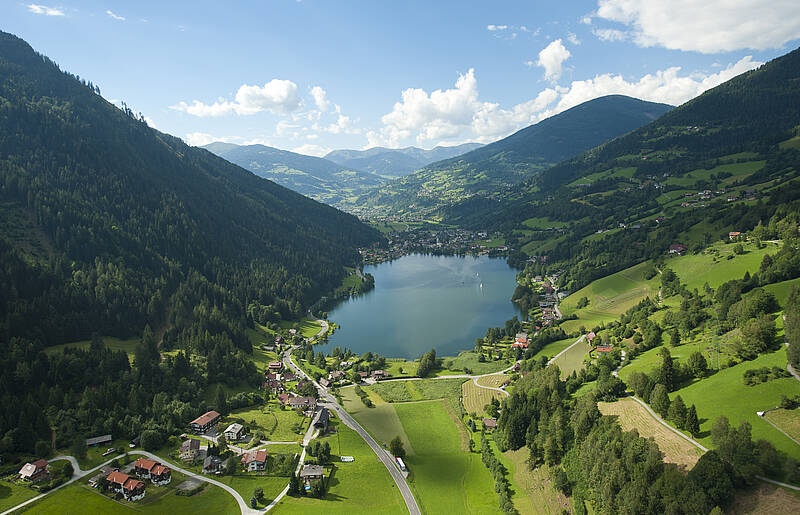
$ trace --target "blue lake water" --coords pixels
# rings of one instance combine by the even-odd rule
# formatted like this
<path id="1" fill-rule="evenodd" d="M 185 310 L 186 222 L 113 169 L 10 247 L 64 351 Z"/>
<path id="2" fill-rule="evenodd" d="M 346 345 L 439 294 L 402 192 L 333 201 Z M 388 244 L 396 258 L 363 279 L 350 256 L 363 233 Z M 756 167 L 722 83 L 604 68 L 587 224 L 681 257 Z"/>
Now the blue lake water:
<path id="1" fill-rule="evenodd" d="M 510 300 L 516 285 L 516 271 L 507 265 L 504 259 L 469 256 L 436 256 L 414 254 L 393 261 L 365 267 L 365 271 L 375 276 L 375 288 L 370 292 L 341 302 L 328 312 L 328 319 L 340 326 L 321 349 L 328 353 L 334 345 L 347 348 L 359 354 L 370 350 L 387 357 L 416 358 L 434 347 L 440 356 L 455 355 L 460 351 L 474 348 L 475 339 L 483 336 L 489 326 L 502 326 L 505 321 L 519 312 Z"/>

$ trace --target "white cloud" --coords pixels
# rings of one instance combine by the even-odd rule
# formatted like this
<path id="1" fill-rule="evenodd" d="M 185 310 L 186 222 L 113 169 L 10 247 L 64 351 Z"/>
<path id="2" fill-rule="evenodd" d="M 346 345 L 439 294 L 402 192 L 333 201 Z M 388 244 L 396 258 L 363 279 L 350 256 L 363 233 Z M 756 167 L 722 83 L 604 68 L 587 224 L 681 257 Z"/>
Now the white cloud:
<path id="1" fill-rule="evenodd" d="M 678 50 L 714 53 L 746 49 L 780 48 L 788 42 L 800 37 L 800 11 L 796 0 L 707 0 L 700 2 L 693 0 L 599 0 L 594 17 L 623 24 L 629 27 L 630 36 L 636 44 L 643 47 L 657 46 Z"/>
<path id="2" fill-rule="evenodd" d="M 149 116 L 145 116 L 144 119 L 148 126 L 154 129 L 158 129 L 154 121 Z"/>
<path id="3" fill-rule="evenodd" d="M 558 80 L 561 76 L 563 68 L 563 63 L 572 55 L 564 46 L 561 39 L 556 39 L 539 52 L 539 58 L 536 64 L 544 68 L 545 72 L 545 79 L 553 82 Z"/>
<path id="4" fill-rule="evenodd" d="M 30 13 L 39 14 L 49 16 L 65 16 L 63 9 L 59 8 L 51 7 L 39 4 L 28 4 L 27 7 Z"/>
<path id="5" fill-rule="evenodd" d="M 330 105 L 330 102 L 327 98 L 327 94 L 325 90 L 319 86 L 314 86 L 310 92 L 318 109 L 323 112 L 327 111 Z"/>
<path id="6" fill-rule="evenodd" d="M 107 10 L 106 13 L 107 15 L 116 20 L 123 21 L 124 21 L 127 19 L 124 17 L 116 14 L 110 10 Z"/>
<path id="7" fill-rule="evenodd" d="M 314 144 L 308 143 L 299 146 L 291 149 L 292 152 L 308 155 L 314 156 L 321 157 L 329 153 L 331 149 L 329 148 Z"/>
<path id="8" fill-rule="evenodd" d="M 575 45 L 579 45 L 582 43 L 581 42 L 575 34 L 571 32 L 568 32 L 567 40 L 572 44 Z"/>
<path id="9" fill-rule="evenodd" d="M 492 31 L 502 31 L 508 29 L 508 25 L 495 25 L 491 24 L 487 26 L 487 30 Z"/>
<path id="10" fill-rule="evenodd" d="M 169 108 L 200 117 L 213 117 L 233 114 L 244 115 L 250 115 L 265 111 L 269 111 L 278 114 L 287 114 L 298 109 L 301 102 L 297 92 L 297 85 L 290 80 L 273 79 L 261 87 L 244 84 L 238 89 L 233 102 L 221 99 L 209 105 L 194 99 L 191 105 L 181 101 Z"/>
<path id="11" fill-rule="evenodd" d="M 362 133 L 360 129 L 354 126 L 353 121 L 349 116 L 339 114 L 336 122 L 324 127 L 323 130 L 332 134 L 357 134 Z"/>
<path id="12" fill-rule="evenodd" d="M 628 34 L 622 31 L 615 29 L 596 29 L 592 31 L 600 40 L 605 41 L 611 42 L 618 41 L 623 41 L 628 38 Z"/>
<path id="13" fill-rule="evenodd" d="M 589 100 L 610 94 L 621 94 L 650 101 L 679 105 L 739 74 L 763 64 L 748 56 L 714 74 L 684 73 L 677 67 L 665 69 L 631 80 L 615 74 L 603 74 L 590 79 L 572 82 L 567 86 L 552 86 L 540 91 L 534 98 L 508 108 L 501 108 L 499 104 L 479 100 L 476 75 L 472 69 L 458 78 L 454 88 L 430 92 L 411 88 L 402 91 L 402 100 L 396 103 L 392 111 L 382 117 L 383 126 L 367 132 L 368 147 L 378 146 L 399 147 L 410 144 L 417 144 L 427 148 L 442 144 L 453 144 L 471 141 L 487 143 L 508 135 L 521 128 L 549 117 Z"/>
<path id="14" fill-rule="evenodd" d="M 184 139 L 186 143 L 192 146 L 201 146 L 206 145 L 213 142 L 232 142 L 233 138 L 219 137 L 214 136 L 206 133 L 198 132 L 192 132 L 185 135 Z"/>

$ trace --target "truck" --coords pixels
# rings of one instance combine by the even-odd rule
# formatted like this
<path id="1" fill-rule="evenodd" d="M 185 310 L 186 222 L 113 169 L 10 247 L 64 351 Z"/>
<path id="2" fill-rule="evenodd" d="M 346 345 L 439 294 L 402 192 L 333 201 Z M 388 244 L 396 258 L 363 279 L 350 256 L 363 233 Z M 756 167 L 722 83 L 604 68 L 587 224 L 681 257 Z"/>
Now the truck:
<path id="1" fill-rule="evenodd" d="M 401 471 L 407 472 L 407 468 L 403 460 L 399 457 L 395 457 L 396 464 L 397 464 Z"/>

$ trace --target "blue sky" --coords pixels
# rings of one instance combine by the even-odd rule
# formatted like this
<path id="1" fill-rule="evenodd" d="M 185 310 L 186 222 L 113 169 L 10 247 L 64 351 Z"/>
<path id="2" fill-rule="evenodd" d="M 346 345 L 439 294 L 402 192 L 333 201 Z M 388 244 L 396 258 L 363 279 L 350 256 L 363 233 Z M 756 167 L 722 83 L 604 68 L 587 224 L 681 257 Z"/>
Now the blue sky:
<path id="1" fill-rule="evenodd" d="M 122 101 L 145 115 L 153 126 L 198 145 L 217 140 L 239 143 L 259 143 L 316 155 L 338 148 L 348 148 L 452 145 L 469 141 L 490 142 L 593 97 L 616 93 L 677 105 L 740 73 L 796 48 L 800 42 L 800 13 L 795 0 L 607 0 L 550 2 L 458 1 L 393 1 L 275 0 L 240 2 L 110 2 L 37 0 L 33 3 L 4 0 L 0 11 L 1 29 L 18 35 L 66 69 L 99 85 L 105 99 Z"/>

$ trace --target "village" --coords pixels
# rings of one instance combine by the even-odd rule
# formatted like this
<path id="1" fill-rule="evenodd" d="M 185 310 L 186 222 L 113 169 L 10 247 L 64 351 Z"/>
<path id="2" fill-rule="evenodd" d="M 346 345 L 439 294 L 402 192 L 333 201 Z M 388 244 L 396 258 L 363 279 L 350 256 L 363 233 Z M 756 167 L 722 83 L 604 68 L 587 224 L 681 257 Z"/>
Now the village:
<path id="1" fill-rule="evenodd" d="M 475 232 L 463 229 L 453 228 L 448 228 L 433 230 L 412 228 L 402 231 L 391 233 L 386 247 L 376 246 L 359 250 L 365 264 L 375 264 L 396 259 L 412 253 L 430 253 L 444 255 L 476 255 L 505 256 L 510 249 L 499 240 L 496 235 L 490 235 L 484 231 Z"/>

